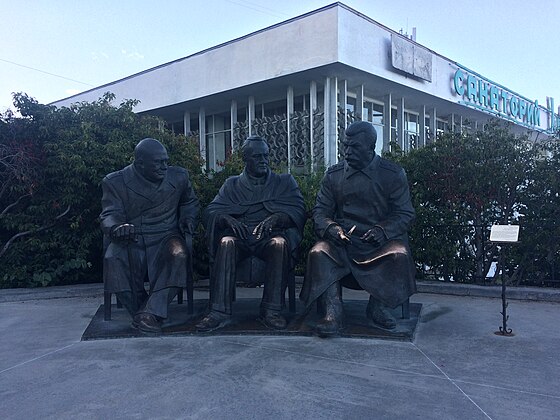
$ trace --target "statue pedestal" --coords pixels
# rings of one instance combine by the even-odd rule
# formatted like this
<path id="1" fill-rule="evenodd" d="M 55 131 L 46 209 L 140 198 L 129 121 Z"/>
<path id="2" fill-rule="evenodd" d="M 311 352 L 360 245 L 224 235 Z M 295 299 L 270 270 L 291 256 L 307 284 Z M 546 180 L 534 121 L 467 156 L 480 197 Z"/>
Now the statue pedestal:
<path id="1" fill-rule="evenodd" d="M 162 325 L 163 333 L 157 336 L 185 336 L 194 335 L 198 336 L 213 335 L 263 335 L 286 336 L 314 336 L 314 324 L 320 319 L 315 310 L 315 304 L 309 314 L 304 314 L 304 307 L 298 301 L 297 314 L 291 314 L 287 310 L 283 313 L 288 321 L 288 328 L 280 331 L 268 329 L 258 321 L 260 299 L 254 298 L 242 298 L 234 302 L 232 323 L 223 328 L 207 333 L 198 333 L 195 328 L 196 321 L 202 317 L 207 307 L 207 300 L 194 300 L 194 315 L 188 315 L 186 304 L 179 305 L 173 302 L 169 308 L 170 317 Z M 339 336 L 349 338 L 378 338 L 409 341 L 413 340 L 422 304 L 410 303 L 410 319 L 400 319 L 401 311 L 400 306 L 393 311 L 397 321 L 397 327 L 391 331 L 373 327 L 365 316 L 367 300 L 344 300 L 345 318 L 345 328 Z M 113 304 L 112 311 L 112 321 L 103 321 L 104 308 L 102 304 L 82 335 L 82 341 L 101 339 L 142 337 L 150 337 L 131 327 L 131 318 L 125 309 L 119 309 Z"/>

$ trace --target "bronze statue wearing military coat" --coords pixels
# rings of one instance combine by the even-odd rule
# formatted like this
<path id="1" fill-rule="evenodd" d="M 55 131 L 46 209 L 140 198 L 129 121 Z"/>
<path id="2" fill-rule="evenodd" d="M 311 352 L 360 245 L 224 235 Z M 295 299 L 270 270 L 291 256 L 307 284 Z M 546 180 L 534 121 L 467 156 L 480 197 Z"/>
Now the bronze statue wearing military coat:
<path id="1" fill-rule="evenodd" d="M 401 167 L 375 154 L 376 131 L 370 123 L 360 121 L 350 125 L 346 131 L 346 138 L 344 142 L 345 160 L 328 169 L 323 179 L 313 212 L 315 232 L 320 239 L 309 252 L 306 276 L 300 297 L 308 306 L 318 299 L 322 299 L 327 313 L 317 327 L 319 333 L 326 335 L 337 333 L 342 326 L 342 307 L 340 301 L 340 286 L 366 290 L 370 294 L 367 315 L 376 325 L 389 329 L 395 328 L 395 320 L 386 308 L 393 308 L 402 303 L 415 291 L 414 270 L 408 246 L 407 231 L 415 216 L 411 202 L 406 174 Z"/>

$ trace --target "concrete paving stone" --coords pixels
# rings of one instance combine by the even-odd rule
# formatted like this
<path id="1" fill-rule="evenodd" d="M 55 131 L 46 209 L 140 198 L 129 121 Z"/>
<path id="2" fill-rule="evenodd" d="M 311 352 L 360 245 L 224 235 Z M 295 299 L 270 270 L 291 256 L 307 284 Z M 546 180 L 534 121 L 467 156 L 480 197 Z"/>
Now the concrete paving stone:
<path id="1" fill-rule="evenodd" d="M 426 363 L 425 357 L 411 343 L 387 340 L 355 339 L 350 343 L 344 338 L 334 338 L 324 339 L 310 336 L 308 340 L 290 339 L 284 339 L 284 337 L 241 337 L 231 337 L 229 341 L 271 352 L 285 352 L 300 355 L 304 357 L 318 360 L 333 360 L 354 365 L 359 369 L 382 369 L 406 375 L 423 375 L 444 378 L 440 371 L 430 363 Z"/>
<path id="2" fill-rule="evenodd" d="M 458 383 L 462 390 L 467 393 L 472 400 L 492 419 L 524 420 L 531 419 L 558 419 L 560 414 L 560 398 L 556 391 L 556 395 L 536 393 L 522 390 L 513 390 L 510 388 L 498 388 L 465 383 Z M 555 381 L 547 382 L 551 385 L 558 384 L 557 379 Z"/>
<path id="3" fill-rule="evenodd" d="M 4 373 L 3 378 L 11 383 L 10 391 L 2 393 L 3 409 L 17 418 L 49 418 L 209 418 L 215 419 L 254 418 L 431 418 L 478 418 L 478 409 L 444 379 L 423 375 L 412 375 L 348 363 L 340 360 L 308 358 L 303 354 L 269 351 L 228 342 L 226 337 L 200 338 L 191 337 L 187 340 L 169 338 L 84 342 L 49 356 L 47 360 Z M 448 401 L 444 407 L 433 397 L 434 393 Z"/>
<path id="4" fill-rule="evenodd" d="M 49 352 L 79 341 L 81 334 L 81 330 L 85 329 L 99 305 L 99 298 L 75 298 L 73 299 L 61 299 L 41 301 L 40 300 L 4 303 L 0 304 L 0 355 L 0 371 L 35 357 L 39 357 Z"/>
<path id="5" fill-rule="evenodd" d="M 560 368 L 557 353 L 560 343 L 558 320 L 560 304 L 515 301 L 507 308 L 514 337 L 502 337 L 493 335 L 501 324 L 500 299 L 463 297 L 435 294 L 417 294 L 411 300 L 423 305 L 414 342 L 369 339 L 257 336 L 193 336 L 122 339 L 81 342 L 79 338 L 102 301 L 102 296 L 10 302 L 0 303 L 0 419 L 110 419 L 115 418 L 156 419 L 287 419 L 298 418 L 321 419 L 341 418 L 356 419 L 557 419 L 560 406 Z M 263 291 L 258 289 L 240 292 L 239 297 L 256 298 Z M 344 294 L 345 299 L 364 298 L 362 294 Z"/>
<path id="6" fill-rule="evenodd" d="M 560 361 L 557 356 L 557 350 L 560 345 L 560 332 L 557 321 L 560 307 L 556 304 L 545 303 L 516 302 L 510 306 L 511 316 L 507 324 L 512 326 L 515 335 L 510 338 L 493 334 L 501 324 L 501 316 L 498 312 L 500 302 L 494 299 L 447 297 L 444 304 L 438 303 L 432 304 L 426 303 L 430 298 L 427 294 L 416 298 L 424 301 L 423 312 L 416 336 L 415 345 L 429 358 L 452 378 L 469 382 L 509 388 L 513 390 L 528 391 L 539 393 L 551 393 L 560 397 Z M 558 384 L 551 390 L 551 383 Z"/>

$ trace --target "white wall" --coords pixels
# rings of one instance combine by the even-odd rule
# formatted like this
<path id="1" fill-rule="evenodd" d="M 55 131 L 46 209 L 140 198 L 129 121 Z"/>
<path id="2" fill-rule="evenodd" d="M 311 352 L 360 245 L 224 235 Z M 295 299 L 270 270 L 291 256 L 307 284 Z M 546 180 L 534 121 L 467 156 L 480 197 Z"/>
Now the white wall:
<path id="1" fill-rule="evenodd" d="M 456 104 L 463 100 L 454 92 L 453 79 L 458 64 L 432 52 L 432 82 L 409 76 L 393 68 L 391 60 L 391 36 L 399 36 L 387 28 L 360 15 L 343 5 L 336 4 L 210 49 L 127 78 L 54 103 L 58 106 L 66 106 L 79 101 L 95 101 L 107 90 L 115 94 L 117 104 L 125 99 L 140 99 L 140 104 L 133 110 L 140 112 L 152 110 L 216 94 L 260 82 L 338 62 L 390 81 Z M 545 110 L 541 108 L 540 127 L 546 130 L 548 117 Z M 414 96 L 415 92 L 409 92 L 408 97 Z"/>
<path id="2" fill-rule="evenodd" d="M 137 113 L 203 97 L 259 82 L 310 69 L 337 61 L 337 7 L 332 7 L 321 12 L 301 17 L 231 42 L 128 78 L 54 103 L 58 106 L 67 106 L 75 102 L 96 100 L 105 92 L 110 91 L 116 95 L 117 102 L 127 99 L 138 99 L 142 102 L 134 109 Z"/>

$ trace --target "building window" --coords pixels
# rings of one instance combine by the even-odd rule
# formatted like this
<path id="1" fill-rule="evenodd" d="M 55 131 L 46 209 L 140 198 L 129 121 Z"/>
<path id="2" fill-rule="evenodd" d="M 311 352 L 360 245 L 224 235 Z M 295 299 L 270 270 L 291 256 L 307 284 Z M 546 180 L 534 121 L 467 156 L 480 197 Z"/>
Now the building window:
<path id="1" fill-rule="evenodd" d="M 377 139 L 376 146 L 375 150 L 376 154 L 381 154 L 383 149 L 384 127 L 383 113 L 384 109 L 383 105 L 369 100 L 365 100 L 363 106 L 362 117 L 364 121 L 371 122 L 376 130 L 377 134 Z"/>
<path id="2" fill-rule="evenodd" d="M 287 104 L 286 100 L 280 100 L 278 101 L 270 102 L 261 104 L 257 106 L 257 109 L 260 109 L 261 111 L 260 115 L 256 118 L 268 117 L 272 117 L 278 115 L 287 115 Z"/>
<path id="3" fill-rule="evenodd" d="M 407 151 L 418 147 L 419 127 L 419 118 L 418 114 L 413 113 L 409 112 L 405 112 L 405 131 L 404 135 L 405 139 L 405 143 L 403 146 L 404 150 Z"/>
<path id="4" fill-rule="evenodd" d="M 189 135 L 192 133 L 198 133 L 199 131 L 199 120 L 197 115 L 195 118 L 191 118 L 190 121 L 190 131 L 186 134 Z M 191 115 L 193 115 L 192 113 Z"/>
<path id="5" fill-rule="evenodd" d="M 217 171 L 221 170 L 222 165 L 226 158 L 231 152 L 231 126 L 230 113 L 225 113 L 221 114 L 217 114 L 206 117 L 206 160 L 208 169 Z"/>
<path id="6" fill-rule="evenodd" d="M 439 119 L 436 119 L 436 128 L 437 126 L 436 133 L 436 138 L 440 138 L 445 132 L 449 131 L 449 125 L 447 121 Z"/>
<path id="7" fill-rule="evenodd" d="M 397 109 L 396 107 L 392 107 L 391 117 L 390 134 L 390 142 L 400 146 L 400 140 L 398 137 L 398 128 Z M 390 145 L 390 149 L 393 150 L 394 146 L 395 145 Z"/>
<path id="8" fill-rule="evenodd" d="M 356 105 L 356 100 L 354 97 L 348 96 L 347 95 L 346 104 L 346 108 L 347 112 L 352 113 L 354 113 Z"/>
<path id="9" fill-rule="evenodd" d="M 305 111 L 309 108 L 309 99 L 307 95 L 301 95 L 299 96 L 295 96 L 294 99 L 294 112 L 298 112 Z"/>

